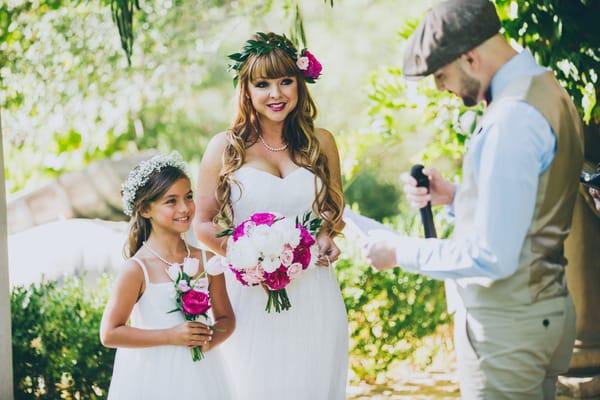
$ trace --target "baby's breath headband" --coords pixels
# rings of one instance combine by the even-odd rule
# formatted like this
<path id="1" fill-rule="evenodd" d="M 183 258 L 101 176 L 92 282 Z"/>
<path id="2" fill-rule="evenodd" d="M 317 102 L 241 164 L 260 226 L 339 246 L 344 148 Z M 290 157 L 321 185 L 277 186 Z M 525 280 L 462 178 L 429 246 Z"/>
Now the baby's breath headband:
<path id="1" fill-rule="evenodd" d="M 304 49 L 298 53 L 290 40 L 284 35 L 268 34 L 261 32 L 256 32 L 257 39 L 251 39 L 246 42 L 240 53 L 229 54 L 228 58 L 234 61 L 229 65 L 229 69 L 234 70 L 236 74 L 233 80 L 234 86 L 238 83 L 240 70 L 251 54 L 255 54 L 259 56 L 266 54 L 278 48 L 284 51 L 294 60 L 298 69 L 302 71 L 305 79 L 308 83 L 314 83 L 320 77 L 322 70 L 322 66 L 315 56 L 306 49 Z"/>
<path id="2" fill-rule="evenodd" d="M 153 157 L 138 164 L 129 174 L 127 179 L 122 185 L 122 190 L 123 210 L 126 215 L 131 216 L 133 215 L 135 200 L 137 191 L 147 183 L 151 175 L 169 166 L 174 167 L 186 172 L 186 165 L 181 155 L 178 152 L 174 151 L 167 155 L 160 154 Z"/>

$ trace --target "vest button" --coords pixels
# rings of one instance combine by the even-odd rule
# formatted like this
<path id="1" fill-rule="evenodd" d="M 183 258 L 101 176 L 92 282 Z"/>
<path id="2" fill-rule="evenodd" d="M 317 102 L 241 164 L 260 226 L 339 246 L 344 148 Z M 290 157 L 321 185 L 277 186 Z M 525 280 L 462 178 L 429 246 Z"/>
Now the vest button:
<path id="1" fill-rule="evenodd" d="M 543 325 L 544 327 L 548 327 L 550 323 L 551 322 L 547 319 L 544 319 L 543 321 Z"/>

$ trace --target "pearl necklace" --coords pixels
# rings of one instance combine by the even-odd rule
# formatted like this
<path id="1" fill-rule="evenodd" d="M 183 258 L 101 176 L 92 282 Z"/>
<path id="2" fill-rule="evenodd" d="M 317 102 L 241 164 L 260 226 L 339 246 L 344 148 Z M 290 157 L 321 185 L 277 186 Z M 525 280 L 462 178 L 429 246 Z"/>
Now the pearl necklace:
<path id="1" fill-rule="evenodd" d="M 154 250 L 145 240 L 143 244 L 150 252 L 152 254 L 158 258 L 161 261 L 166 264 L 170 266 L 175 265 L 180 265 L 180 263 L 172 263 L 161 257 L 159 253 Z M 191 253 L 186 241 L 184 239 L 184 243 L 186 247 L 187 253 L 187 257 L 191 257 L 190 256 Z"/>
<path id="2" fill-rule="evenodd" d="M 287 143 L 283 146 L 278 148 L 272 147 L 266 143 L 262 136 L 263 135 L 259 135 L 259 138 L 265 148 L 272 152 L 279 152 L 287 149 L 288 145 Z"/>

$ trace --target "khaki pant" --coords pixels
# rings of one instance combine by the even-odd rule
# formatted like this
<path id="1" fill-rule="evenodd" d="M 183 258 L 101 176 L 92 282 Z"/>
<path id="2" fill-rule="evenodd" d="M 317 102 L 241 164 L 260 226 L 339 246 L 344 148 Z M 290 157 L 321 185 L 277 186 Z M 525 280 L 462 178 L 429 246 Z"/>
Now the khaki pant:
<path id="1" fill-rule="evenodd" d="M 457 311 L 455 318 L 455 344 L 458 362 L 458 373 L 462 398 L 467 400 L 482 399 L 490 400 L 501 399 L 519 400 L 524 399 L 554 399 L 557 374 L 567 372 L 575 338 L 575 310 L 570 296 L 542 301 L 531 305 L 500 309 L 480 308 Z"/>

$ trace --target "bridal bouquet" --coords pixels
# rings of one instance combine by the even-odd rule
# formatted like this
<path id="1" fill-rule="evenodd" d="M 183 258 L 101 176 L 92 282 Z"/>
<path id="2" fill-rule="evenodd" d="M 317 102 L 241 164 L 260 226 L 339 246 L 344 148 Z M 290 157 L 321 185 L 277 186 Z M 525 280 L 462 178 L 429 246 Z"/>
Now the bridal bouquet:
<path id="1" fill-rule="evenodd" d="M 269 312 L 273 309 L 277 312 L 289 309 L 291 305 L 286 290 L 291 281 L 299 277 L 303 271 L 307 269 L 316 258 L 317 247 L 314 235 L 319 231 L 322 222 L 321 218 L 311 218 L 311 213 L 307 212 L 302 218 L 291 219 L 278 216 L 272 213 L 256 213 L 236 227 L 221 232 L 218 237 L 231 236 L 227 247 L 226 262 L 240 283 L 246 286 L 262 285 L 266 290 L 268 297 L 265 311 Z"/>
<path id="2" fill-rule="evenodd" d="M 176 308 L 168 312 L 170 313 L 179 311 L 182 312 L 186 321 L 196 321 L 203 317 L 205 321 L 209 320 L 207 312 L 211 307 L 208 289 L 208 278 L 203 274 L 196 278 L 192 278 L 198 273 L 199 265 L 199 261 L 197 258 L 185 257 L 183 264 L 173 264 L 167 269 L 167 273 L 174 283 L 175 291 Z M 192 348 L 192 357 L 193 361 L 200 361 L 204 356 L 199 346 Z"/>

